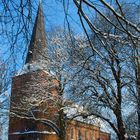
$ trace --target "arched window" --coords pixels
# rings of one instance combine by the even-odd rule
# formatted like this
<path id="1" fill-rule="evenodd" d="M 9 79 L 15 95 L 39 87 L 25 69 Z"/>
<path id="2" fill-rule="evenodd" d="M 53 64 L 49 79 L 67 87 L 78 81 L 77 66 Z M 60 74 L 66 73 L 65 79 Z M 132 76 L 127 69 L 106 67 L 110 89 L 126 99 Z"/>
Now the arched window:
<path id="1" fill-rule="evenodd" d="M 90 134 L 90 140 L 93 140 L 93 136 L 91 131 Z"/>
<path id="2" fill-rule="evenodd" d="M 74 131 L 72 127 L 71 130 L 71 140 L 74 139 Z"/>
<path id="3" fill-rule="evenodd" d="M 87 130 L 85 130 L 85 140 L 87 140 Z"/>
<path id="4" fill-rule="evenodd" d="M 78 132 L 78 140 L 82 140 L 82 135 L 80 129 Z"/>
<path id="5" fill-rule="evenodd" d="M 18 139 L 19 140 L 26 140 L 25 137 L 24 138 L 23 136 Z"/>

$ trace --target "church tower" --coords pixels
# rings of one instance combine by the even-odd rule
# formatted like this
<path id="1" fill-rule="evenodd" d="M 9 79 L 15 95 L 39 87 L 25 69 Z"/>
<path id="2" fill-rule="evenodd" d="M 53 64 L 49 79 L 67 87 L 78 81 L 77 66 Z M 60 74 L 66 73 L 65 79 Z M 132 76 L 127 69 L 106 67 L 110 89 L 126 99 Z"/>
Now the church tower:
<path id="1" fill-rule="evenodd" d="M 41 62 L 43 58 L 43 54 L 46 49 L 47 45 L 46 40 L 45 29 L 44 18 L 41 3 L 38 8 L 37 14 L 34 26 L 30 43 L 25 64 L 23 69 L 20 74 L 14 77 L 12 81 L 12 86 L 11 101 L 10 108 L 9 131 L 9 140 L 50 140 L 57 139 L 57 134 L 59 134 L 59 109 L 58 105 L 59 97 L 58 92 L 59 94 L 59 82 L 56 77 L 47 72 L 41 65 L 40 61 Z"/>

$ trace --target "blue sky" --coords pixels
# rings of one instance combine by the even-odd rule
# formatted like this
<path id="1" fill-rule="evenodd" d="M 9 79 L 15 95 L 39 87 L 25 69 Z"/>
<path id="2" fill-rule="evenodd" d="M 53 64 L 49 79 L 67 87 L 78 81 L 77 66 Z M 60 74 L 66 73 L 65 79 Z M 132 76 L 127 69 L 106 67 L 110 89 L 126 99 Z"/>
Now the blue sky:
<path id="1" fill-rule="evenodd" d="M 65 5 L 65 9 L 67 13 L 67 17 L 68 21 L 70 24 L 70 26 L 74 32 L 74 33 L 79 34 L 83 34 L 84 32 L 80 22 L 80 18 L 79 17 L 77 8 L 74 3 L 73 0 L 64 0 L 64 1 L 65 3 L 62 2 L 63 0 L 49 0 L 45 1 L 42 0 L 43 9 L 45 17 L 46 29 L 47 30 L 56 26 L 66 27 L 67 29 L 67 25 L 66 16 L 64 10 L 64 6 L 62 5 Z M 89 17 L 94 18 L 95 14 L 94 10 L 91 11 L 89 8 L 85 7 L 84 6 L 84 11 Z M 84 22 L 85 25 L 88 30 L 89 28 L 86 22 Z"/>
<path id="2" fill-rule="evenodd" d="M 47 33 L 47 32 L 56 26 L 64 27 L 64 25 L 67 29 L 67 25 L 66 23 L 64 11 L 63 4 L 61 1 L 62 0 L 42 0 L 43 9 L 44 13 L 46 27 L 45 25 L 46 31 L 46 35 Z M 70 25 L 75 33 L 79 33 L 83 30 L 82 29 L 79 23 L 79 18 L 77 12 L 77 10 L 75 6 L 72 1 L 70 1 L 69 6 L 69 16 L 68 14 L 69 22 L 71 23 Z M 4 36 L 3 35 L 0 39 L 0 51 L 1 59 L 5 59 L 4 60 L 8 58 L 10 53 L 10 47 L 11 47 L 6 37 Z M 20 42 L 20 40 L 18 40 L 18 46 L 16 46 L 14 47 L 19 49 L 14 51 L 17 51 L 18 55 L 21 55 L 22 52 L 21 51 L 22 46 L 26 45 L 26 42 Z M 36 18 L 36 13 L 38 5 L 37 1 L 33 4 L 37 6 L 33 10 L 34 19 L 33 17 L 33 23 L 34 25 L 35 16 Z M 6 28 L 9 30 L 11 29 L 11 25 L 8 25 L 10 26 Z M 32 27 L 30 30 L 30 33 L 32 33 Z M 1 31 L 1 27 L 0 25 L 0 29 Z M 1 6 L 0 8 L 1 10 Z M 20 63 L 19 65 L 21 65 Z M 39 0 L 38 1 L 39 3 Z"/>
<path id="3" fill-rule="evenodd" d="M 51 28 L 55 26 L 64 26 L 65 22 L 66 24 L 64 11 L 63 4 L 64 3 L 57 1 L 59 0 L 48 0 L 46 1 L 41 2 L 43 3 L 43 7 L 45 18 L 46 25 L 46 29 L 49 30 L 49 28 Z M 82 31 L 81 27 L 79 23 L 79 18 L 77 12 L 77 10 L 75 6 L 72 1 L 70 1 L 68 9 L 69 9 L 68 14 L 69 12 L 68 18 L 69 16 L 69 20 L 71 23 L 72 27 L 73 27 L 75 32 L 80 32 Z"/>

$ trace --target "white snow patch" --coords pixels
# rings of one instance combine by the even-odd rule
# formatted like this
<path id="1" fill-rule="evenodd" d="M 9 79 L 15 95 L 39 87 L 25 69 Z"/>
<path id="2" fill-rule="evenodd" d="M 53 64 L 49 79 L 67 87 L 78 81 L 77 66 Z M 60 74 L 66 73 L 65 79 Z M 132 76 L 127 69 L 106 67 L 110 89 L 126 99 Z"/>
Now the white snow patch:
<path id="1" fill-rule="evenodd" d="M 67 116 L 68 118 L 72 117 L 77 114 L 85 112 L 84 111 L 83 106 L 80 106 L 76 104 L 72 104 L 71 106 L 68 106 L 64 108 L 64 112 Z"/>
<path id="2" fill-rule="evenodd" d="M 42 131 L 25 131 L 23 132 L 14 132 L 9 134 L 12 135 L 17 135 L 30 134 L 51 134 L 55 135 L 56 133 L 56 132 Z"/>
<path id="3" fill-rule="evenodd" d="M 33 72 L 38 70 L 42 70 L 49 75 L 54 75 L 54 73 L 48 70 L 47 66 L 47 62 L 42 60 L 36 62 L 34 62 L 30 64 L 30 63 L 25 64 L 22 69 L 21 69 L 17 72 L 15 76 L 17 76 L 25 74 L 29 72 Z"/>
<path id="4" fill-rule="evenodd" d="M 99 118 L 96 118 L 98 117 L 91 115 L 93 116 L 89 116 L 86 118 L 84 118 L 81 116 L 76 117 L 75 119 L 74 115 L 75 116 L 79 114 L 87 114 L 87 113 L 83 106 L 82 106 L 75 104 L 71 104 L 73 105 L 64 108 L 64 113 L 66 114 L 67 118 L 73 118 L 74 117 L 74 120 L 75 120 L 85 123 L 97 126 L 97 127 L 101 127 L 100 128 L 103 132 L 110 133 L 111 131 L 110 127 L 105 122 Z"/>

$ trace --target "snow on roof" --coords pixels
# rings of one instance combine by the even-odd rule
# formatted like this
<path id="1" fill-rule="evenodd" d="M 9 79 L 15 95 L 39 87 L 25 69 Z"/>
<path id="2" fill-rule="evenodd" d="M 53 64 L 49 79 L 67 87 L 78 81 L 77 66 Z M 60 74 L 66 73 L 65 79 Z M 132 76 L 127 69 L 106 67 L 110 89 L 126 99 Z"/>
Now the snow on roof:
<path id="1" fill-rule="evenodd" d="M 30 72 L 42 69 L 43 70 L 48 73 L 49 74 L 47 71 L 45 71 L 47 69 L 46 65 L 44 61 L 37 61 L 39 62 L 34 62 L 31 64 L 28 63 L 24 65 L 22 69 L 21 69 L 17 72 L 16 76 L 24 74 Z"/>
<path id="2" fill-rule="evenodd" d="M 26 63 L 16 74 L 15 76 L 17 76 L 25 74 L 29 72 L 33 72 L 38 70 L 42 70 L 46 73 L 51 76 L 56 76 L 54 72 L 50 70 L 48 70 L 47 66 L 47 62 L 43 60 L 38 60 L 40 61 L 36 61 L 30 64 L 31 63 Z"/>
<path id="3" fill-rule="evenodd" d="M 11 135 L 18 135 L 31 134 L 51 134 L 55 135 L 56 133 L 56 132 L 42 131 L 24 131 L 22 132 L 15 132 L 8 134 Z"/>
<path id="4" fill-rule="evenodd" d="M 98 127 L 100 127 L 101 131 L 109 133 L 111 132 L 110 129 L 109 125 L 105 122 L 99 118 L 95 117 L 97 116 L 91 115 L 93 116 L 88 116 L 87 118 L 83 118 L 82 115 L 81 116 L 79 115 L 78 117 L 74 117 L 79 114 L 88 114 L 87 113 L 83 106 L 82 106 L 75 104 L 71 104 L 73 105 L 64 108 L 64 113 L 65 113 L 67 118 L 75 118 L 73 119 L 84 123 L 85 123 L 94 125 Z"/>
<path id="5" fill-rule="evenodd" d="M 84 111 L 83 106 L 80 106 L 76 104 L 73 104 L 64 108 L 64 113 L 68 116 L 66 117 L 70 118 L 79 113 L 82 113 Z"/>

